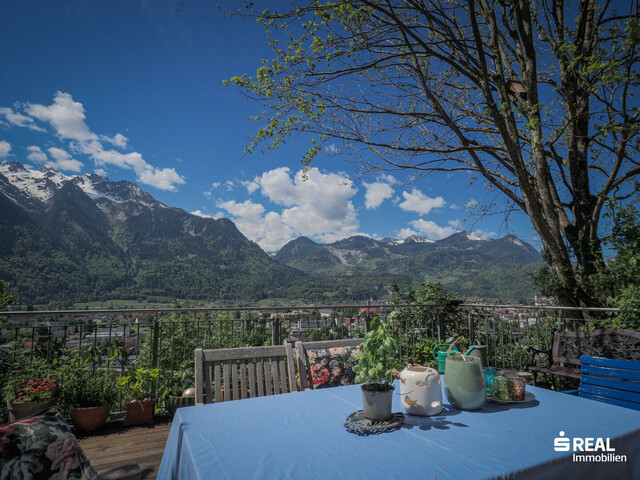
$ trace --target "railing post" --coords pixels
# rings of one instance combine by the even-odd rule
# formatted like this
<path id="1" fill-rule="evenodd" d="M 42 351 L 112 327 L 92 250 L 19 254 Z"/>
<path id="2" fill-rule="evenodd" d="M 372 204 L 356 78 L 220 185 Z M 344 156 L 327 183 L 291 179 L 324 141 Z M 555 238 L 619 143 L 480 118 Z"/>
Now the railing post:
<path id="1" fill-rule="evenodd" d="M 445 328 L 444 321 L 444 313 L 442 312 L 438 312 L 437 315 L 437 333 L 438 341 L 439 343 L 443 341 L 444 332 Z"/>
<path id="2" fill-rule="evenodd" d="M 272 323 L 272 345 L 276 346 L 280 345 L 281 341 L 280 322 L 280 318 L 281 317 L 277 316 Z"/>
<path id="3" fill-rule="evenodd" d="M 158 364 L 158 357 L 159 333 L 160 327 L 158 317 L 158 312 L 155 312 L 153 323 L 153 333 L 152 356 L 152 362 L 151 368 L 156 368 Z"/>
<path id="4" fill-rule="evenodd" d="M 470 311 L 468 312 L 467 313 L 467 321 L 469 333 L 469 344 L 474 346 L 475 342 L 475 334 L 473 318 Z"/>

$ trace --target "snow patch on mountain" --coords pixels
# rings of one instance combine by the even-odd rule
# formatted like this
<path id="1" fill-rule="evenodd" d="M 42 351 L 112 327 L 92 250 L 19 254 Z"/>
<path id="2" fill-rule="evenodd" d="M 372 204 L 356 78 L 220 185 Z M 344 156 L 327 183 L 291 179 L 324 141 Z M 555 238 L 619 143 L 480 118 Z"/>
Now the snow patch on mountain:
<path id="1" fill-rule="evenodd" d="M 50 167 L 45 166 L 37 170 L 29 168 L 17 162 L 5 162 L 0 164 L 0 174 L 4 175 L 11 184 L 26 195 L 37 199 L 46 204 L 50 202 L 54 195 L 65 183 L 72 182 L 78 187 L 101 207 L 104 202 L 118 203 L 133 202 L 150 207 L 167 207 L 139 188 L 136 184 L 124 181 L 112 182 L 107 178 L 91 173 L 75 176 L 68 176 L 60 173 Z"/>

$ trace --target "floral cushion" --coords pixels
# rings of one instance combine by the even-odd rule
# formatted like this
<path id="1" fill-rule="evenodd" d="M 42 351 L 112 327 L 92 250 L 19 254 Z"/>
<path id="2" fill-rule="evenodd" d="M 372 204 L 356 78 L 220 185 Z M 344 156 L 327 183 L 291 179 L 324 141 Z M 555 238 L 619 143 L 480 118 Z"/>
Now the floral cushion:
<path id="1" fill-rule="evenodd" d="M 99 478 L 97 474 L 84 454 L 76 438 L 68 426 L 59 410 L 54 407 L 39 415 L 34 416 L 0 427 L 0 478 L 49 479 L 61 480 L 66 479 L 81 479 L 86 480 Z"/>
<path id="2" fill-rule="evenodd" d="M 311 385 L 314 389 L 331 387 L 354 384 L 355 374 L 351 368 L 357 363 L 357 355 L 361 353 L 358 346 L 350 346 L 348 347 L 343 347 L 323 349 L 308 349 L 307 353 L 311 375 Z"/>

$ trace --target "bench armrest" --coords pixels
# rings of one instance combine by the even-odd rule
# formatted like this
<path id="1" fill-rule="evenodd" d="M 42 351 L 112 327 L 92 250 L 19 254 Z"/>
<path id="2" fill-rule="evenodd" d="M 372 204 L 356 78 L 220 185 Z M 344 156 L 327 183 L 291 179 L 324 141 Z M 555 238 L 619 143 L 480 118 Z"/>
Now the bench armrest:
<path id="1" fill-rule="evenodd" d="M 553 362 L 552 357 L 552 353 L 551 349 L 546 350 L 542 350 L 531 346 L 527 346 L 527 348 L 531 353 L 531 359 L 529 365 L 526 367 L 533 366 L 537 366 L 536 358 L 540 355 L 545 355 L 547 358 L 547 365 L 544 366 L 548 368 L 552 366 Z"/>

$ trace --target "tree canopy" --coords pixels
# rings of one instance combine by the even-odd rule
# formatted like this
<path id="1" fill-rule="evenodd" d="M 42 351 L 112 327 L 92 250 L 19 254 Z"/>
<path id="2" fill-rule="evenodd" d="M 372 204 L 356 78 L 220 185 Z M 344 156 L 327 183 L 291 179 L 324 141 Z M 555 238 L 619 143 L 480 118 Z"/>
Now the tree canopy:
<path id="1" fill-rule="evenodd" d="M 247 149 L 276 149 L 289 135 L 304 131 L 312 142 L 303 162 L 310 163 L 325 143 L 339 141 L 341 152 L 359 156 L 366 170 L 406 170 L 415 179 L 432 172 L 467 171 L 472 181 L 480 178 L 497 196 L 493 211 L 521 210 L 529 217 L 547 255 L 558 298 L 563 305 L 602 305 L 607 297 L 585 280 L 606 270 L 601 245 L 603 207 L 607 200 L 629 201 L 638 194 L 639 161 L 638 46 L 640 34 L 638 1 L 616 2 L 605 0 L 562 1 L 502 0 L 367 0 L 326 2 L 320 0 L 291 3 L 285 11 L 260 10 L 252 2 L 239 14 L 255 17 L 264 27 L 273 52 L 252 77 L 246 74 L 229 79 L 247 95 L 261 101 L 264 109 L 252 119 L 263 122 Z"/>

